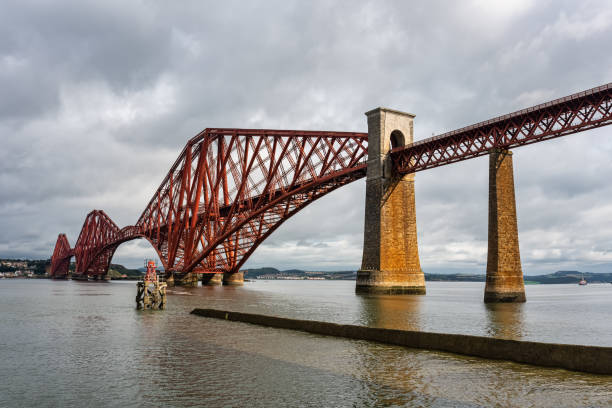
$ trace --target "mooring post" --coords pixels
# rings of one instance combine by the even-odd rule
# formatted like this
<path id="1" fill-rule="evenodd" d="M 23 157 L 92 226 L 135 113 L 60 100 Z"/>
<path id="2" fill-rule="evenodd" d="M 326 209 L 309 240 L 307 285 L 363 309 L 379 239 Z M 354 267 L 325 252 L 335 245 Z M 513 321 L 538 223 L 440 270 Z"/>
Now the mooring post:
<path id="1" fill-rule="evenodd" d="M 520 257 L 513 174 L 512 151 L 496 148 L 489 151 L 489 186 L 488 251 L 486 277 L 486 283 L 484 297 L 485 302 L 526 302 L 524 283 Z"/>
<path id="2" fill-rule="evenodd" d="M 368 161 L 366 185 L 366 199 L 364 239 L 362 265 L 357 274 L 356 293 L 388 293 L 425 294 L 425 282 L 418 255 L 414 184 L 414 174 L 399 175 L 394 172 L 389 153 L 391 148 L 403 146 L 413 142 L 413 120 L 416 115 L 383 108 L 378 108 L 366 113 L 368 120 Z"/>

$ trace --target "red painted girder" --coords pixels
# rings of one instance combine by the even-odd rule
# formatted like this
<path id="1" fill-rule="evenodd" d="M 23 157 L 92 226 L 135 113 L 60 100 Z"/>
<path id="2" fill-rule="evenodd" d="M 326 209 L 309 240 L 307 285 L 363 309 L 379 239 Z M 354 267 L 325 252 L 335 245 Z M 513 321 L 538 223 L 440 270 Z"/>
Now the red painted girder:
<path id="1" fill-rule="evenodd" d="M 50 276 L 54 278 L 62 278 L 67 276 L 69 272 L 70 259 L 74 255 L 74 251 L 72 250 L 65 234 L 59 234 L 56 243 L 51 261 L 51 265 Z"/>
<path id="2" fill-rule="evenodd" d="M 75 275 L 99 275 L 105 273 L 104 266 L 109 254 L 104 259 L 100 259 L 99 255 L 109 244 L 115 240 L 120 228 L 101 210 L 93 210 L 87 216 L 85 220 L 74 249 L 76 260 L 76 266 Z"/>
<path id="3" fill-rule="evenodd" d="M 188 142 L 138 220 L 137 225 L 163 256 L 166 271 L 234 271 L 252 251 L 245 251 L 257 245 L 258 240 L 305 205 L 294 198 L 312 191 L 318 197 L 338 186 L 365 176 L 365 160 L 367 156 L 367 133 L 232 129 L 207 129 Z"/>
<path id="4" fill-rule="evenodd" d="M 76 244 L 73 253 L 76 259 L 76 266 L 75 275 L 104 275 L 107 273 L 111 258 L 118 245 L 126 241 L 143 237 L 138 227 L 134 226 L 128 226 L 120 229 L 103 210 L 93 210 L 87 215 Z"/>
<path id="5" fill-rule="evenodd" d="M 325 136 L 335 138 L 340 137 L 353 136 L 367 140 L 367 133 L 351 132 L 304 131 L 290 130 L 242 129 L 218 128 L 207 128 L 188 141 L 186 145 L 183 149 L 163 180 L 158 189 L 143 212 L 137 224 L 140 225 L 143 217 L 148 208 L 154 205 L 159 198 L 157 194 L 163 194 L 164 190 L 168 185 L 170 179 L 173 174 L 180 171 L 180 167 L 186 155 L 187 150 L 196 143 L 200 142 L 209 135 L 230 136 L 238 131 L 242 134 L 254 136 L 279 136 L 283 137 L 294 136 L 312 137 Z"/>
<path id="6" fill-rule="evenodd" d="M 496 118 L 414 143 L 410 145 L 393 149 L 391 153 L 394 169 L 402 174 L 420 171 L 484 155 L 492 148 L 502 148 L 509 149 L 612 124 L 612 83 L 608 84 Z"/>
<path id="7" fill-rule="evenodd" d="M 277 198 L 270 201 L 261 207 L 246 214 L 242 217 L 238 217 L 233 227 L 215 238 L 193 261 L 191 265 L 187 265 L 184 269 L 188 271 L 214 253 L 213 269 L 228 272 L 237 272 L 248 258 L 262 242 L 284 222 L 312 202 L 338 188 L 366 176 L 366 164 L 362 164 L 358 167 L 349 169 L 336 175 L 314 182 L 306 183 L 287 194 L 279 194 Z M 229 241 L 235 243 L 231 251 L 223 243 Z"/>

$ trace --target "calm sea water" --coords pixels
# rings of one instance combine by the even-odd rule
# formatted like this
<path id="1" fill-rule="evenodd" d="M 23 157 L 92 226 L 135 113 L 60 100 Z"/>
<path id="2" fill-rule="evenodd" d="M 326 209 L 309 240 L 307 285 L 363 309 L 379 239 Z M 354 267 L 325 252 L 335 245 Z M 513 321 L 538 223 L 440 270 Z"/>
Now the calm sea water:
<path id="1" fill-rule="evenodd" d="M 427 283 L 428 296 L 362 296 L 354 294 L 354 282 L 330 281 L 255 281 L 238 288 L 225 287 L 184 289 L 175 287 L 169 298 L 169 309 L 159 312 L 135 311 L 135 282 L 82 282 L 35 280 L 0 280 L 0 407 L 210 406 L 404 406 L 465 407 L 479 406 L 520 407 L 612 406 L 612 378 L 483 359 L 322 336 L 191 316 L 188 312 L 197 306 L 382 327 L 472 334 L 541 341 L 612 346 L 612 285 L 559 285 L 527 286 L 527 304 L 486 306 L 482 303 L 483 283 Z"/>

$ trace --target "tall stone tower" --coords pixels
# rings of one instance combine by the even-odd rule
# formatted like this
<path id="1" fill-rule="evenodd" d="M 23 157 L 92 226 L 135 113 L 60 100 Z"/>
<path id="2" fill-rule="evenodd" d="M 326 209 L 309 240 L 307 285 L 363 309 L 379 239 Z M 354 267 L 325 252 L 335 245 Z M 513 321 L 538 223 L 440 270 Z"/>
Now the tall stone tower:
<path id="1" fill-rule="evenodd" d="M 484 302 L 526 302 L 524 282 L 520 258 L 514 184 L 512 152 L 505 149 L 492 149 L 489 153 L 489 210 L 488 233 L 488 250 L 485 291 Z"/>
<path id="2" fill-rule="evenodd" d="M 394 174 L 389 153 L 392 148 L 412 143 L 413 139 L 413 120 L 415 115 L 383 108 L 377 108 L 366 113 L 368 124 L 368 162 L 366 186 L 366 202 L 363 255 L 361 268 L 357 273 L 356 293 L 388 293 L 425 294 L 425 282 L 418 255 L 414 184 L 414 174 L 402 175 Z"/>

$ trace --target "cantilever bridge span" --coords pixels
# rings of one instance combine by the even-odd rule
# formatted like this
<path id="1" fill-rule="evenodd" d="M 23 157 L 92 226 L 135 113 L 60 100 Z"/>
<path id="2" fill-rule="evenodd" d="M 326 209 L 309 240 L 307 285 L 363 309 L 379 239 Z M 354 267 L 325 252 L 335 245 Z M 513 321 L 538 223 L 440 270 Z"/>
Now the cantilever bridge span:
<path id="1" fill-rule="evenodd" d="M 384 204 L 368 204 L 371 200 L 387 199 L 402 179 L 412 182 L 412 173 L 495 152 L 498 162 L 494 169 L 503 167 L 499 153 L 512 148 L 612 124 L 612 83 L 427 139 L 412 143 L 412 115 L 381 108 L 367 113 L 369 133 L 296 131 L 292 130 L 206 129 L 188 142 L 134 225 L 120 228 L 100 209 L 88 213 L 74 248 L 70 247 L 66 234 L 59 234 L 52 259 L 51 276 L 67 277 L 71 256 L 76 257 L 76 269 L 72 276 L 106 276 L 114 251 L 122 242 L 139 238 L 146 238 L 156 250 L 167 273 L 189 285 L 197 281 L 197 275 L 214 273 L 235 274 L 260 244 L 286 220 L 310 203 L 337 188 L 361 178 L 368 176 L 367 195 L 377 199 L 366 197 L 366 225 L 362 271 L 367 271 L 368 276 L 361 274 L 366 286 L 376 286 L 382 266 L 373 266 L 368 251 L 380 258 L 385 251 L 383 240 L 370 245 L 371 226 L 381 227 L 380 222 L 370 223 L 367 217 L 383 217 Z M 414 202 L 413 190 L 407 187 L 402 194 L 408 197 L 407 206 Z M 380 187 L 387 194 L 370 193 L 379 188 L 376 179 L 387 180 Z M 489 263 L 491 259 L 491 210 L 490 206 Z M 417 259 L 416 238 L 410 244 Z M 422 274 L 417 260 L 413 272 Z M 413 211 L 405 217 L 414 224 Z"/>
<path id="2" fill-rule="evenodd" d="M 102 276 L 106 274 L 113 254 L 119 244 L 131 239 L 147 238 L 156 250 L 167 273 L 176 274 L 180 280 L 189 273 L 235 273 L 261 242 L 283 222 L 308 204 L 339 187 L 366 176 L 367 133 L 227 129 L 206 129 L 189 141 L 153 196 L 135 225 L 121 229 L 101 210 L 94 210 L 88 214 L 74 249 L 70 248 L 66 236 L 62 233 L 58 238 L 52 264 L 52 276 L 65 276 L 68 271 L 65 259 L 73 255 L 77 258 L 75 276 Z"/>

